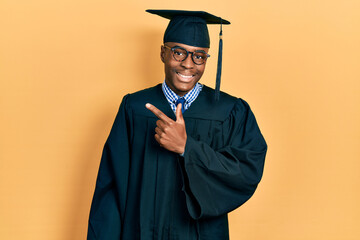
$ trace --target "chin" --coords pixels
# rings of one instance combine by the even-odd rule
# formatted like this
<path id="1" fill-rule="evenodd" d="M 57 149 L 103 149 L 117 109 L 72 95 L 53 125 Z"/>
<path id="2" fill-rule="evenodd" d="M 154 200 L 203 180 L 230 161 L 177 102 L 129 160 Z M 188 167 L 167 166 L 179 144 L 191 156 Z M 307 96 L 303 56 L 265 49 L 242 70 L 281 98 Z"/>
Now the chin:
<path id="1" fill-rule="evenodd" d="M 193 75 L 192 79 L 183 79 L 180 75 L 180 78 L 178 74 L 174 74 L 166 80 L 167 85 L 174 91 L 177 95 L 182 96 L 184 95 L 192 89 L 196 84 L 199 80 L 198 76 L 194 77 Z"/>
<path id="2" fill-rule="evenodd" d="M 181 83 L 179 84 L 175 84 L 175 88 L 178 93 L 182 93 L 184 95 L 188 92 L 194 87 L 196 83 Z"/>

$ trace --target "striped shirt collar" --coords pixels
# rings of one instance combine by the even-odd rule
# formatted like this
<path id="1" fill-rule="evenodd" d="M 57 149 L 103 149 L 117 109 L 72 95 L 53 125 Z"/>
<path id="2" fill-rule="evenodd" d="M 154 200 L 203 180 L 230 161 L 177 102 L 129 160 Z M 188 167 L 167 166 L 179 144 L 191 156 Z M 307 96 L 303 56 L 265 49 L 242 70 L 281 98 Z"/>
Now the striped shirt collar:
<path id="1" fill-rule="evenodd" d="M 197 82 L 193 89 L 191 90 L 182 97 L 185 99 L 184 109 L 187 110 L 194 101 L 195 101 L 202 89 L 203 85 Z M 175 114 L 176 112 L 176 101 L 181 97 L 179 96 L 169 88 L 165 81 L 164 81 L 162 85 L 162 89 L 164 94 L 172 109 Z"/>

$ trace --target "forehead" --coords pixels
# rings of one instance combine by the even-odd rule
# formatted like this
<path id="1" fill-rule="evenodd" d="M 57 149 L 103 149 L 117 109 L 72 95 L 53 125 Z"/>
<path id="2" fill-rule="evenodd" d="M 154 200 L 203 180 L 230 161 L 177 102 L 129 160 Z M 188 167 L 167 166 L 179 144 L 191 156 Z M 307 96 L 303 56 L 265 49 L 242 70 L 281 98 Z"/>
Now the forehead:
<path id="1" fill-rule="evenodd" d="M 170 47 L 178 46 L 183 48 L 189 51 L 202 50 L 206 52 L 208 52 L 209 48 L 205 48 L 201 47 L 192 46 L 180 43 L 174 42 L 166 42 L 165 44 Z"/>

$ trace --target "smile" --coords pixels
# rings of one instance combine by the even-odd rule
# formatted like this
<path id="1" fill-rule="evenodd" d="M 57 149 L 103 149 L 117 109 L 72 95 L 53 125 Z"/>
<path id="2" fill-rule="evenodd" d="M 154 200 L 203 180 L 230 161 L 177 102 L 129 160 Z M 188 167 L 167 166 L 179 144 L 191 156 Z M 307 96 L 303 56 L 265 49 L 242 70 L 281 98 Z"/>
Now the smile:
<path id="1" fill-rule="evenodd" d="M 195 76 L 193 75 L 184 75 L 177 72 L 175 73 L 180 76 L 182 78 L 186 79 L 190 79 Z"/>

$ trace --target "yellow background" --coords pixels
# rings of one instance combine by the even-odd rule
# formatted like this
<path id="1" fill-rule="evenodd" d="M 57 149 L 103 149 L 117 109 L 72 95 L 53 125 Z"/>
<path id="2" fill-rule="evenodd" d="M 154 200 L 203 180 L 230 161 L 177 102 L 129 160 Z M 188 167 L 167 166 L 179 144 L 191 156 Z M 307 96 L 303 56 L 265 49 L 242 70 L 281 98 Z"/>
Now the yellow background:
<path id="1" fill-rule="evenodd" d="M 245 99 L 250 103 L 269 146 L 263 179 L 257 191 L 250 201 L 230 214 L 230 227 L 231 239 L 262 240 L 299 240 L 308 239 L 345 240 L 360 239 L 360 174 L 360 0 L 268 0 L 240 1 L 232 0 L 210 1 L 206 0 L 167 2 L 158 1 L 72 0 L 0 0 L 0 240 L 72 240 L 85 239 L 88 215 L 102 149 L 111 127 L 119 105 L 124 94 L 152 86 L 164 79 L 163 68 L 159 55 L 163 33 L 168 21 L 144 12 L 148 8 L 205 10 L 228 19 L 233 24 L 224 27 L 224 50 L 222 90 Z M 214 86 L 219 26 L 209 26 L 212 42 L 207 70 L 202 80 L 205 85 Z"/>

